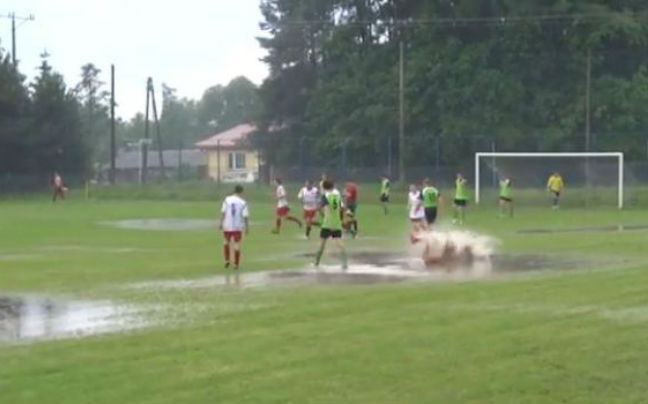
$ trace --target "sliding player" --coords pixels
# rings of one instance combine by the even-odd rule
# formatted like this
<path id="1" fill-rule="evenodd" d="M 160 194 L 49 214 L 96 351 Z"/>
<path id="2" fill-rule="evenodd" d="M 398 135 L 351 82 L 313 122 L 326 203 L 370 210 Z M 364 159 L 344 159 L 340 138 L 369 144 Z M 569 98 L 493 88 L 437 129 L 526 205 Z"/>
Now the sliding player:
<path id="1" fill-rule="evenodd" d="M 306 226 L 305 235 L 307 239 L 310 235 L 311 229 L 313 225 L 318 226 L 321 224 L 315 220 L 319 205 L 320 195 L 319 190 L 313 185 L 312 181 L 308 180 L 298 193 L 298 198 L 301 202 L 303 207 L 304 215 L 303 215 Z"/>
<path id="2" fill-rule="evenodd" d="M 294 217 L 289 214 L 290 210 L 285 189 L 280 178 L 275 179 L 276 189 L 277 208 L 276 213 L 276 227 L 271 231 L 275 234 L 279 234 L 283 218 L 290 221 L 295 222 L 301 229 L 302 225 L 300 220 Z"/>
<path id="3" fill-rule="evenodd" d="M 315 266 L 319 266 L 320 261 L 326 246 L 328 239 L 332 239 L 340 251 L 342 259 L 342 266 L 343 270 L 347 270 L 347 255 L 342 240 L 342 211 L 343 207 L 341 195 L 337 189 L 335 189 L 332 181 L 327 179 L 323 183 L 324 193 L 321 200 L 321 208 L 324 214 L 324 218 L 320 234 L 321 240 L 321 245 L 316 255 Z"/>
<path id="4" fill-rule="evenodd" d="M 242 233 L 244 230 L 246 235 L 249 233 L 248 210 L 246 201 L 242 198 L 243 188 L 241 185 L 236 185 L 233 194 L 226 197 L 222 205 L 219 229 L 223 231 L 224 237 L 224 248 L 225 268 L 229 269 L 232 249 L 234 254 L 234 269 L 238 270 L 240 261 Z"/>
<path id="5" fill-rule="evenodd" d="M 466 187 L 467 182 L 461 173 L 457 173 L 455 184 L 455 196 L 453 205 L 454 209 L 453 215 L 454 213 L 453 223 L 463 224 L 465 219 L 465 210 L 467 205 L 468 199 L 468 195 Z"/>

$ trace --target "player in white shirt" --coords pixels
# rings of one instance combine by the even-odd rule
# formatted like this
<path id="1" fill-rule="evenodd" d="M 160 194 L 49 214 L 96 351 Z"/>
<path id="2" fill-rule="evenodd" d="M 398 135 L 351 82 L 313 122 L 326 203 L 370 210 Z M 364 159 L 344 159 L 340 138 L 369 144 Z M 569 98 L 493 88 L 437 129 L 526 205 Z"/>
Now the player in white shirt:
<path id="1" fill-rule="evenodd" d="M 413 243 L 417 240 L 416 234 L 426 229 L 425 215 L 421 200 L 421 190 L 416 185 L 412 184 L 409 186 L 408 203 L 409 218 L 412 225 L 411 235 L 411 239 Z"/>
<path id="2" fill-rule="evenodd" d="M 302 204 L 304 212 L 304 220 L 306 224 L 306 230 L 305 234 L 308 238 L 309 236 L 313 225 L 320 226 L 319 222 L 315 221 L 315 217 L 318 211 L 321 198 L 318 188 L 314 187 L 313 183 L 310 180 L 305 183 L 305 186 L 301 188 L 298 194 L 298 198 Z"/>
<path id="3" fill-rule="evenodd" d="M 290 210 L 285 189 L 280 178 L 275 179 L 276 189 L 276 198 L 277 202 L 276 217 L 276 227 L 271 231 L 275 234 L 279 234 L 281 226 L 283 218 L 287 220 L 294 222 L 301 228 L 302 224 L 300 220 L 294 217 L 289 214 Z"/>
<path id="4" fill-rule="evenodd" d="M 236 185 L 233 194 L 226 197 L 222 205 L 220 223 L 219 228 L 223 231 L 224 237 L 224 248 L 225 268 L 229 268 L 232 249 L 234 253 L 234 269 L 238 270 L 240 261 L 242 232 L 245 231 L 246 236 L 249 233 L 248 210 L 247 202 L 242 198 L 243 188 L 241 185 Z"/>

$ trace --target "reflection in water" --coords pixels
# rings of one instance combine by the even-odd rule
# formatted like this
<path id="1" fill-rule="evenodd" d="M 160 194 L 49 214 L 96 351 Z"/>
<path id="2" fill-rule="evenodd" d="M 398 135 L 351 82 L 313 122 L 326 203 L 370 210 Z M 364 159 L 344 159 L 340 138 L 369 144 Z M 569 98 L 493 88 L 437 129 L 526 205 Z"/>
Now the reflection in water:
<path id="1" fill-rule="evenodd" d="M 119 331 L 144 326 L 146 321 L 131 307 L 119 306 L 107 301 L 67 301 L 35 296 L 0 296 L 0 339 L 9 341 L 47 339 L 71 337 Z"/>

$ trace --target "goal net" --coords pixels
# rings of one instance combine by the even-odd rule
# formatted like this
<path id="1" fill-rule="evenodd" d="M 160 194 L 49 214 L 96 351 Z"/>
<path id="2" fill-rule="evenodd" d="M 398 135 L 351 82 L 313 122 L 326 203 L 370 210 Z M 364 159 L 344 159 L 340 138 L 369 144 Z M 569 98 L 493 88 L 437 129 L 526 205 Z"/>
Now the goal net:
<path id="1" fill-rule="evenodd" d="M 624 202 L 624 164 L 623 153 L 618 152 L 604 153 L 507 153 L 487 152 L 475 154 L 475 202 L 479 204 L 498 200 L 499 181 L 508 178 L 512 181 L 513 197 L 517 206 L 549 206 L 551 197 L 547 189 L 547 181 L 552 173 L 558 173 L 563 179 L 565 186 L 561 196 L 561 205 L 574 206 L 615 206 L 622 209 Z"/>

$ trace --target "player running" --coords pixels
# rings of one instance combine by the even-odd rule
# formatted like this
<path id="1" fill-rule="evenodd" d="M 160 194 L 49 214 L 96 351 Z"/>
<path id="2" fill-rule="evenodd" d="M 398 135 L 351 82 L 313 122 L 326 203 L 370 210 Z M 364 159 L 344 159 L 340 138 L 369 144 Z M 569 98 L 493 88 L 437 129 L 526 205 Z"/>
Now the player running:
<path id="1" fill-rule="evenodd" d="M 242 198 L 243 188 L 241 185 L 236 185 L 233 194 L 226 197 L 222 205 L 219 229 L 223 231 L 224 239 L 224 249 L 225 269 L 229 268 L 231 263 L 231 255 L 232 249 L 234 254 L 234 269 L 238 271 L 240 262 L 242 233 L 244 230 L 246 235 L 249 234 L 248 209 L 246 201 Z"/>
<path id="2" fill-rule="evenodd" d="M 499 216 L 502 217 L 504 216 L 507 210 L 509 217 L 513 217 L 513 209 L 512 186 L 512 182 L 510 178 L 506 178 L 500 181 L 499 206 Z"/>
<path id="3" fill-rule="evenodd" d="M 276 189 L 277 208 L 276 211 L 276 226 L 271 232 L 275 234 L 279 234 L 280 232 L 283 217 L 284 219 L 294 222 L 301 228 L 302 224 L 300 220 L 290 215 L 289 216 L 290 209 L 287 198 L 287 194 L 280 178 L 275 179 Z"/>
<path id="4" fill-rule="evenodd" d="M 52 202 L 56 202 L 58 198 L 65 199 L 65 193 L 67 189 L 64 185 L 61 175 L 57 172 L 54 172 L 52 179 L 53 193 Z"/>
<path id="5" fill-rule="evenodd" d="M 308 238 L 310 235 L 311 229 L 313 225 L 318 226 L 321 224 L 314 220 L 318 210 L 320 198 L 320 192 L 313 184 L 313 182 L 309 180 L 305 184 L 300 190 L 297 197 L 302 203 L 304 213 L 303 217 L 306 225 L 305 237 Z"/>
<path id="6" fill-rule="evenodd" d="M 441 195 L 437 188 L 431 185 L 430 180 L 426 178 L 423 182 L 423 188 L 421 192 L 420 199 L 422 202 L 424 210 L 424 214 L 427 225 L 430 227 L 434 224 L 437 218 L 438 212 L 438 207 L 441 197 Z"/>
<path id="7" fill-rule="evenodd" d="M 561 176 L 558 172 L 554 172 L 549 178 L 547 184 L 547 190 L 553 194 L 552 203 L 552 209 L 559 209 L 559 200 L 562 192 L 564 188 L 564 182 Z"/>
<path id="8" fill-rule="evenodd" d="M 389 214 L 388 213 L 388 205 L 390 193 L 390 181 L 388 177 L 384 176 L 381 179 L 380 197 L 380 201 L 382 205 L 384 212 L 385 215 Z"/>
<path id="9" fill-rule="evenodd" d="M 413 244 L 417 241 L 416 234 L 426 229 L 425 219 L 425 215 L 422 203 L 421 202 L 421 191 L 415 184 L 411 184 L 409 188 L 408 203 L 409 219 L 411 223 L 411 240 Z"/>
<path id="10" fill-rule="evenodd" d="M 345 199 L 345 204 L 346 208 L 350 211 L 350 215 L 345 212 L 345 219 L 349 220 L 350 231 L 354 238 L 357 237 L 358 229 L 358 223 L 356 217 L 357 206 L 358 196 L 358 185 L 354 181 L 350 181 L 345 184 L 345 189 L 344 193 Z"/>
<path id="11" fill-rule="evenodd" d="M 455 183 L 455 197 L 453 203 L 454 212 L 453 213 L 454 217 L 453 219 L 453 223 L 463 224 L 465 220 L 465 211 L 468 201 L 468 195 L 466 185 L 467 181 L 461 173 L 457 173 Z"/>
<path id="12" fill-rule="evenodd" d="M 343 205 L 341 196 L 338 190 L 334 188 L 332 180 L 326 179 L 323 184 L 324 193 L 321 200 L 321 208 L 324 214 L 324 218 L 320 234 L 321 240 L 321 245 L 316 255 L 315 266 L 319 266 L 323 252 L 324 252 L 328 239 L 332 238 L 340 251 L 342 259 L 342 269 L 347 270 L 347 255 L 342 240 L 342 213 Z"/>

